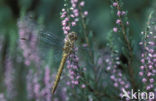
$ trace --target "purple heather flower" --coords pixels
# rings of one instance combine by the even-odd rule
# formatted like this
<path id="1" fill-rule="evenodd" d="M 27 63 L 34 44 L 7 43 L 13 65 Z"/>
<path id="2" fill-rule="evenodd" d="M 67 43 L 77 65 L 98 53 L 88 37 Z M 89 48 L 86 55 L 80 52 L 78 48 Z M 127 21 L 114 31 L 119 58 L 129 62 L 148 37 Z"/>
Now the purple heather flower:
<path id="1" fill-rule="evenodd" d="M 117 32 L 118 30 L 117 26 L 116 28 L 115 26 L 113 29 L 114 32 Z"/>
<path id="2" fill-rule="evenodd" d="M 139 72 L 139 75 L 142 76 L 143 76 L 143 72 Z"/>
<path id="3" fill-rule="evenodd" d="M 152 74 L 153 73 L 149 72 L 147 74 L 148 78 L 150 76 L 152 76 Z"/>
<path id="4" fill-rule="evenodd" d="M 124 15 L 127 13 L 124 11 L 123 10 L 121 14 Z"/>
<path id="5" fill-rule="evenodd" d="M 82 84 L 81 87 L 84 88 L 87 86 L 84 84 Z"/>
<path id="6" fill-rule="evenodd" d="M 154 45 L 155 43 L 151 41 L 147 43 L 150 45 Z"/>
<path id="7" fill-rule="evenodd" d="M 115 7 L 119 4 L 116 2 L 114 2 L 113 5 Z"/>
<path id="8" fill-rule="evenodd" d="M 153 83 L 154 81 L 154 79 L 152 77 L 150 80 L 150 83 Z"/>
<path id="9" fill-rule="evenodd" d="M 151 88 L 152 87 L 148 86 L 147 85 L 146 90 L 150 90 Z"/>
<path id="10" fill-rule="evenodd" d="M 142 80 L 143 83 L 147 82 L 147 80 L 148 79 L 144 78 Z"/>
<path id="11" fill-rule="evenodd" d="M 112 80 L 115 80 L 115 76 L 113 74 L 111 77 Z"/>
<path id="12" fill-rule="evenodd" d="M 80 6 L 84 6 L 85 4 L 84 0 L 83 2 L 82 0 L 80 3 Z"/>
<path id="13" fill-rule="evenodd" d="M 121 16 L 121 11 L 117 11 L 117 16 Z"/>
<path id="14" fill-rule="evenodd" d="M 120 24 L 121 22 L 120 18 L 119 20 L 118 18 L 116 21 L 116 24 Z"/>
<path id="15" fill-rule="evenodd" d="M 88 15 L 88 11 L 84 11 L 84 16 L 87 16 Z"/>
<path id="16" fill-rule="evenodd" d="M 118 87 L 118 83 L 114 83 L 114 87 Z"/>
<path id="17" fill-rule="evenodd" d="M 75 26 L 76 24 L 76 22 L 72 22 L 72 26 Z"/>
<path id="18" fill-rule="evenodd" d="M 144 66 L 140 66 L 141 69 L 143 70 L 145 67 Z M 144 62 L 143 61 L 143 63 L 144 63 Z"/>
<path id="19" fill-rule="evenodd" d="M 75 81 L 74 84 L 77 85 L 78 85 L 78 81 Z"/>

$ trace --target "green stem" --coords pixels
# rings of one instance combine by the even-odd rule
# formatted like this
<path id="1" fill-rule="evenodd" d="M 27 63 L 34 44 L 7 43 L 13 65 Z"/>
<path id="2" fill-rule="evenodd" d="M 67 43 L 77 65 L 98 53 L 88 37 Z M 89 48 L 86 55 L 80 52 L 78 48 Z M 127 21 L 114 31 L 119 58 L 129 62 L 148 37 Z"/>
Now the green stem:
<path id="1" fill-rule="evenodd" d="M 134 71 L 131 65 L 132 64 L 133 54 L 133 50 L 129 41 L 126 34 L 125 27 L 122 20 L 121 16 L 119 16 L 119 20 L 122 22 L 120 24 L 121 28 L 123 37 L 127 45 L 128 50 L 129 52 L 129 56 L 128 67 L 128 71 L 130 78 L 130 79 L 131 84 L 136 91 L 137 87 L 134 77 Z M 118 11 L 122 11 L 121 10 L 118 0 L 114 0 L 118 3 L 117 7 Z"/>

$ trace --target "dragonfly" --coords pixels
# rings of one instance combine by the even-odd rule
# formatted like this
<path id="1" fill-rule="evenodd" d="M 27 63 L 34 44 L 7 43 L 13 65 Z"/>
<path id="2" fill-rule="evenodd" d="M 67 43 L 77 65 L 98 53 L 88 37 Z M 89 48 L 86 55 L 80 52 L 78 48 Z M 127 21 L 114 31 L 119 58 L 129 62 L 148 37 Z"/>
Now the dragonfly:
<path id="1" fill-rule="evenodd" d="M 75 41 L 77 40 L 77 36 L 75 32 L 72 32 L 68 34 L 65 38 L 65 43 L 64 44 L 62 57 L 59 68 L 58 69 L 58 70 L 55 81 L 54 82 L 52 89 L 52 94 L 54 94 L 59 82 L 62 72 L 63 69 L 68 56 L 70 55 L 73 49 Z"/>
<path id="2" fill-rule="evenodd" d="M 77 39 L 77 36 L 75 32 L 72 32 L 67 35 L 66 36 L 64 40 L 64 44 L 63 49 L 62 56 L 58 70 L 58 72 L 57 72 L 55 80 L 52 87 L 52 92 L 51 90 L 52 94 L 54 94 L 60 80 L 61 75 L 64 67 L 65 65 L 65 63 L 68 57 L 71 53 L 74 47 L 74 44 Z M 42 36 L 42 38 L 44 38 L 43 40 L 45 41 L 46 38 L 47 42 L 49 37 L 50 40 L 50 36 L 52 39 L 54 39 L 54 36 L 51 36 L 52 34 L 49 34 L 49 36 L 45 37 L 45 35 Z M 57 39 L 56 42 L 58 42 Z M 48 35 L 47 33 L 46 35 Z"/>

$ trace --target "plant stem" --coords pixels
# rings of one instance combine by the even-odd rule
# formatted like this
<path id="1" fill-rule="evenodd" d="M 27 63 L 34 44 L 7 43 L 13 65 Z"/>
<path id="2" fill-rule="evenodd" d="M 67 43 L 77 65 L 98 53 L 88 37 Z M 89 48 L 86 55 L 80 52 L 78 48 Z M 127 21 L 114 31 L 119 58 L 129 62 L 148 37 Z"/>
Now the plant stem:
<path id="1" fill-rule="evenodd" d="M 122 20 L 121 16 L 119 16 L 119 20 L 121 21 L 120 26 L 121 24 L 122 34 L 127 45 L 128 51 L 129 51 L 129 55 L 128 68 L 128 73 L 130 77 L 130 80 L 131 84 L 136 91 L 137 87 L 134 77 L 134 71 L 131 65 L 132 64 L 133 54 L 133 50 L 129 41 L 126 34 L 125 27 Z M 118 0 L 114 0 L 118 3 L 117 7 L 118 11 L 122 11 L 121 10 Z"/>

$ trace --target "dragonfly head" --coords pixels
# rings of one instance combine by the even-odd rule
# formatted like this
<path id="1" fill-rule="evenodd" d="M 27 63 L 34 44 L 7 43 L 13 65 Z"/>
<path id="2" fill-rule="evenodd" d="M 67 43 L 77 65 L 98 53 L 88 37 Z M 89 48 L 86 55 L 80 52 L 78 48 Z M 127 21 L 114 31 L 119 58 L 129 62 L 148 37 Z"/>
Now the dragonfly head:
<path id="1" fill-rule="evenodd" d="M 77 40 L 77 36 L 75 32 L 72 32 L 68 34 L 68 38 L 72 41 L 73 41 Z"/>

